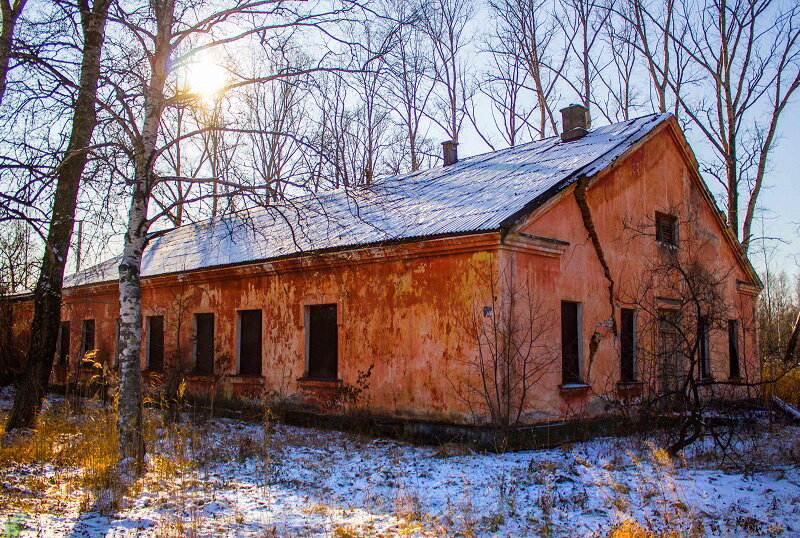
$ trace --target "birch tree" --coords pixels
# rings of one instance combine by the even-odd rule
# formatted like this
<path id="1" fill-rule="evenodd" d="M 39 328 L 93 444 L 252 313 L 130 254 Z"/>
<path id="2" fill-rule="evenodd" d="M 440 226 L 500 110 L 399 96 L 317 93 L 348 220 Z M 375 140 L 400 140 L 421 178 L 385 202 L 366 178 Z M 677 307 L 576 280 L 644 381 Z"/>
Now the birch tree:
<path id="1" fill-rule="evenodd" d="M 140 472 L 144 453 L 142 430 L 142 380 L 140 358 L 142 348 L 141 271 L 142 256 L 148 241 L 148 230 L 170 207 L 155 212 L 150 203 L 160 183 L 185 179 L 160 175 L 159 163 L 164 151 L 179 140 L 165 140 L 162 124 L 165 110 L 197 101 L 198 96 L 182 89 L 170 94 L 170 78 L 202 52 L 239 46 L 250 36 L 263 40 L 265 35 L 302 27 L 346 48 L 352 43 L 328 26 L 358 14 L 359 5 L 348 2 L 328 6 L 328 10 L 314 11 L 303 6 L 288 6 L 276 0 L 240 0 L 220 6 L 209 3 L 197 5 L 179 0 L 152 0 L 144 9 L 119 7 L 113 18 L 124 29 L 119 44 L 121 58 L 128 58 L 117 67 L 115 116 L 118 130 L 122 133 L 124 150 L 130 161 L 127 181 L 130 192 L 130 204 L 119 271 L 120 310 L 118 440 L 121 470 L 135 474 Z M 255 78 L 230 70 L 231 80 L 220 90 L 220 94 L 257 84 L 297 77 L 333 68 L 327 63 L 339 59 L 335 50 L 328 49 L 311 68 L 293 68 Z M 230 194 L 265 191 L 267 185 L 233 184 L 218 177 L 210 177 L 205 182 L 230 188 Z M 213 131 L 246 132 L 233 126 L 199 126 L 181 137 L 185 139 Z M 183 202 L 190 204 L 207 199 L 207 194 L 201 193 Z M 183 46 L 200 37 L 187 51 Z M 138 48 L 131 49 L 130 43 L 136 43 Z"/>

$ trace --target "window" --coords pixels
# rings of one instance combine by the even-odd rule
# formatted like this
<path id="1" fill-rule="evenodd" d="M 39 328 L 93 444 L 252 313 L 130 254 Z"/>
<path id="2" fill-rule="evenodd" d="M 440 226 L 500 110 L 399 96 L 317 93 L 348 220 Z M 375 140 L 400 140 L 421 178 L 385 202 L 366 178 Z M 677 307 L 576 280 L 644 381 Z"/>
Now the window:
<path id="1" fill-rule="evenodd" d="M 579 304 L 571 302 L 561 302 L 561 325 L 562 347 L 562 384 L 577 384 L 582 383 L 580 372 L 580 345 L 579 336 L 580 332 L 579 321 Z"/>
<path id="2" fill-rule="evenodd" d="M 88 319 L 82 321 L 81 344 L 81 355 L 80 359 L 82 360 L 87 353 L 95 348 L 95 319 Z"/>
<path id="3" fill-rule="evenodd" d="M 336 304 L 308 306 L 306 312 L 307 318 L 306 331 L 307 347 L 307 377 L 312 379 L 329 380 L 337 380 L 338 372 L 338 341 L 337 308 Z"/>
<path id="4" fill-rule="evenodd" d="M 698 350 L 698 358 L 699 374 L 701 379 L 706 379 L 710 378 L 709 361 L 709 324 L 707 318 L 701 316 L 698 321 L 698 330 L 697 334 L 698 342 L 697 348 Z"/>
<path id="5" fill-rule="evenodd" d="M 656 240 L 663 244 L 671 246 L 678 246 L 678 234 L 677 217 L 663 213 L 656 212 L 655 218 L 656 232 Z"/>
<path id="6" fill-rule="evenodd" d="M 162 372 L 164 363 L 164 320 L 163 316 L 151 316 L 147 318 L 148 341 L 147 356 L 147 370 L 155 372 Z"/>
<path id="7" fill-rule="evenodd" d="M 59 328 L 58 347 L 58 364 L 65 367 L 68 363 L 70 343 L 70 321 L 62 321 Z"/>
<path id="8" fill-rule="evenodd" d="M 740 369 L 738 343 L 738 324 L 737 320 L 728 320 L 728 336 L 729 358 L 729 374 L 731 378 L 739 378 L 741 374 Z"/>
<path id="9" fill-rule="evenodd" d="M 261 332 L 262 316 L 261 310 L 244 310 L 239 312 L 239 374 L 243 376 L 260 376 L 262 364 L 262 336 Z"/>
<path id="10" fill-rule="evenodd" d="M 666 393 L 676 392 L 680 389 L 684 376 L 685 368 L 681 359 L 682 355 L 680 348 L 679 330 L 681 322 L 679 310 L 663 309 L 658 311 L 658 361 L 660 390 Z"/>
<path id="11" fill-rule="evenodd" d="M 621 376 L 620 378 L 622 382 L 633 382 L 635 378 L 636 333 L 635 320 L 635 310 L 623 308 L 621 311 L 621 332 L 620 336 L 621 362 Z"/>
<path id="12" fill-rule="evenodd" d="M 214 313 L 203 313 L 201 314 L 195 314 L 195 333 L 196 337 L 195 344 L 195 373 L 202 374 L 213 374 L 214 344 Z"/>
<path id="13" fill-rule="evenodd" d="M 115 369 L 119 367 L 119 357 L 121 348 L 120 343 L 121 319 L 118 317 L 115 324 L 115 346 L 114 351 L 113 366 Z"/>

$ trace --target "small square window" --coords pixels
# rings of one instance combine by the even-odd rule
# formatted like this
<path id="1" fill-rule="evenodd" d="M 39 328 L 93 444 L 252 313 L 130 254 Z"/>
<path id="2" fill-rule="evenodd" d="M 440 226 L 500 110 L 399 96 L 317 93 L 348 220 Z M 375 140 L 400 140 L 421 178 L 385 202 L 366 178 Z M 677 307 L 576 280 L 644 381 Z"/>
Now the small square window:
<path id="1" fill-rule="evenodd" d="M 655 213 L 656 240 L 661 243 L 667 245 L 674 246 L 678 246 L 678 230 L 677 217 L 673 215 L 657 212 Z"/>

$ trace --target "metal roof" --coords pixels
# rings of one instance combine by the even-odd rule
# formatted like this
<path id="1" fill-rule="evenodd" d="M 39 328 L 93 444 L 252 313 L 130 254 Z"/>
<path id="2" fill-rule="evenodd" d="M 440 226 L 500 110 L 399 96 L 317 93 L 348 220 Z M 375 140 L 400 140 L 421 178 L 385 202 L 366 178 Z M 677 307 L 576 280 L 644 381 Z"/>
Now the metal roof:
<path id="1" fill-rule="evenodd" d="M 647 116 L 594 129 L 581 139 L 564 142 L 558 136 L 463 159 L 452 165 L 398 176 L 376 178 L 370 186 L 330 191 L 294 199 L 273 207 L 253 209 L 171 230 L 152 239 L 144 252 L 141 273 L 142 277 L 264 260 L 318 250 L 351 247 L 395 240 L 430 237 L 439 235 L 493 230 L 531 204 L 548 197 L 581 176 L 592 176 L 606 167 L 645 136 L 669 118 L 669 114 Z M 117 280 L 117 260 L 110 260 L 65 278 L 66 287 Z"/>

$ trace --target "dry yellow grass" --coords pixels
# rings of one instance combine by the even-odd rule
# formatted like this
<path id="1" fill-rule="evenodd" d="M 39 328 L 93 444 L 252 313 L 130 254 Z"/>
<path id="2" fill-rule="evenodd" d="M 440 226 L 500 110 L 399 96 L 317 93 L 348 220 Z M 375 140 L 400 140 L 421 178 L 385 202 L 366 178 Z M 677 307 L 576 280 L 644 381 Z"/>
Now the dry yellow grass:
<path id="1" fill-rule="evenodd" d="M 795 406 L 800 405 L 800 367 L 795 367 L 788 370 L 782 360 L 778 359 L 764 363 L 762 375 L 765 380 L 775 379 L 776 381 L 764 385 L 764 391 L 765 397 L 768 401 L 772 396 L 777 396 L 788 403 Z"/>
<path id="2" fill-rule="evenodd" d="M 75 508 L 75 499 L 79 500 L 79 511 L 91 510 L 106 514 L 116 511 L 130 486 L 123 484 L 116 471 L 117 458 L 116 415 L 112 406 L 89 405 L 80 407 L 80 412 L 74 414 L 67 401 L 44 410 L 39 417 L 34 430 L 5 436 L 4 427 L 6 415 L 0 411 L 0 479 L 11 487 L 0 489 L 0 506 L 9 511 L 20 511 L 30 514 L 53 513 Z M 185 470 L 198 467 L 193 454 L 199 442 L 197 432 L 190 426 L 165 424 L 162 413 L 148 409 L 145 413 L 145 440 L 152 452 L 147 475 L 131 486 L 135 493 L 157 481 L 162 482 Z"/>

